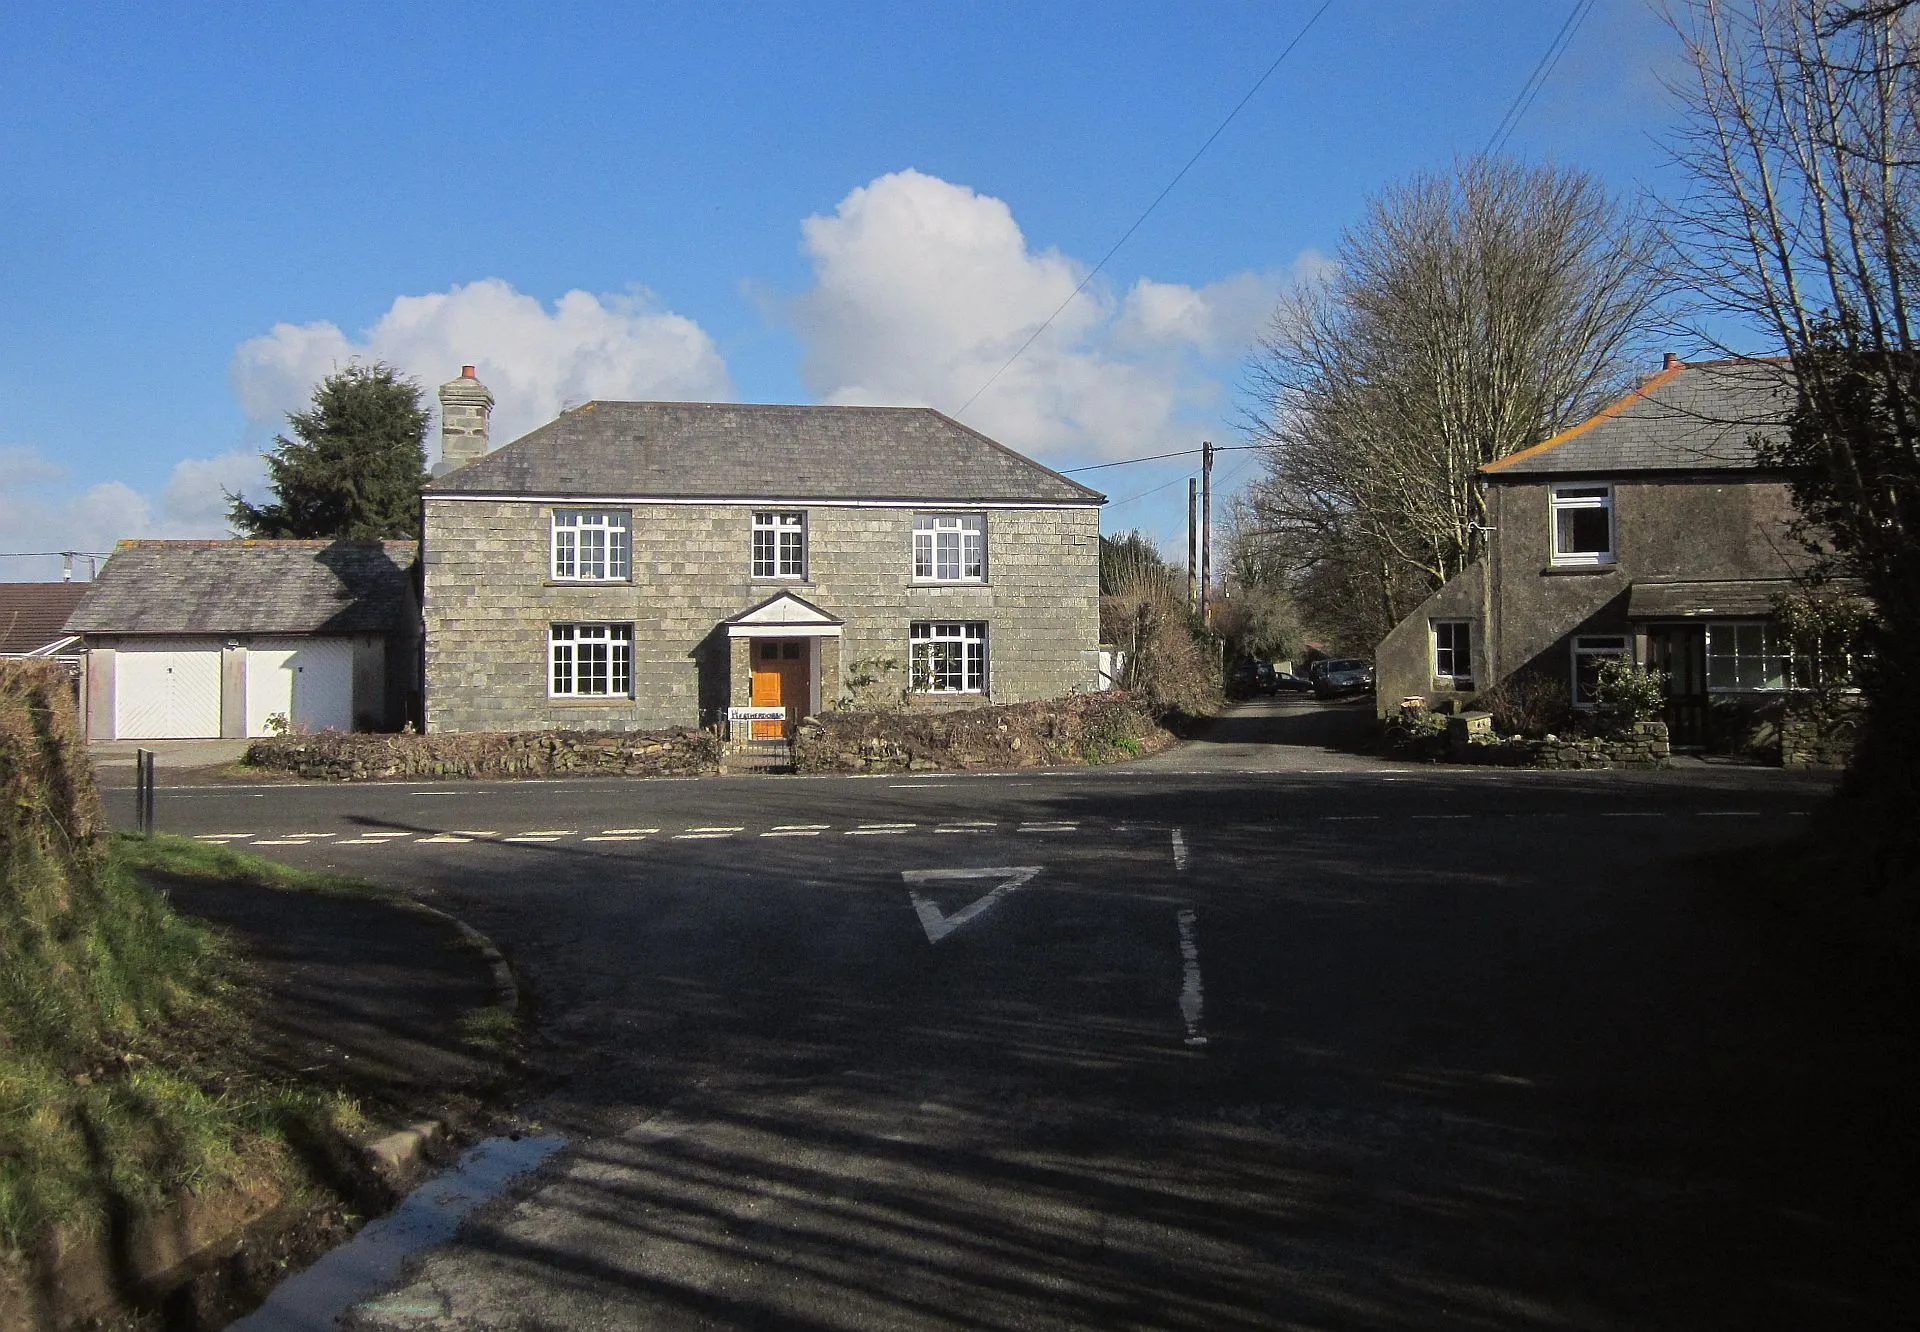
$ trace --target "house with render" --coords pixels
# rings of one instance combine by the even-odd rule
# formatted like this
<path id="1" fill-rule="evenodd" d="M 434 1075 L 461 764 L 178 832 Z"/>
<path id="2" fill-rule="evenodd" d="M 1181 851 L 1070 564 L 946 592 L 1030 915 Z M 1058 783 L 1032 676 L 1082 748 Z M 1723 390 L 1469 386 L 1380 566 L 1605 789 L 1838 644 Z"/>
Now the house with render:
<path id="1" fill-rule="evenodd" d="M 1796 681 L 1792 650 L 1774 622 L 1773 598 L 1790 589 L 1809 558 L 1789 530 L 1794 514 L 1785 480 L 1761 468 L 1755 442 L 1781 433 L 1794 396 L 1787 366 L 1771 361 L 1679 362 L 1670 357 L 1666 368 L 1624 398 L 1569 431 L 1481 468 L 1490 531 L 1485 557 L 1451 580 L 1391 631 L 1376 653 L 1379 709 L 1389 714 L 1407 699 L 1461 703 L 1524 672 L 1563 683 L 1575 707 L 1589 706 L 1600 662 L 1621 656 L 1666 673 L 1667 720 L 1676 746 L 1733 748 Z"/>
<path id="2" fill-rule="evenodd" d="M 490 393 L 469 368 L 442 388 L 442 463 L 423 494 L 422 579 L 425 721 L 427 730 L 635 729 L 732 724 L 735 738 L 784 739 L 800 718 L 866 689 L 921 708 L 1032 700 L 1098 687 L 1098 515 L 1105 498 L 931 409 L 594 401 L 489 452 Z"/>

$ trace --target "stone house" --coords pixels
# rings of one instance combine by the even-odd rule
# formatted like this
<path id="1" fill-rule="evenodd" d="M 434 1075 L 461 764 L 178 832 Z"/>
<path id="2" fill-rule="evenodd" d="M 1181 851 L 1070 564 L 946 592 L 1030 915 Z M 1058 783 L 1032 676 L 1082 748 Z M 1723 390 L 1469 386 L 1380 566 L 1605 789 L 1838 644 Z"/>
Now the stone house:
<path id="1" fill-rule="evenodd" d="M 422 497 L 426 723 L 428 730 L 641 729 L 732 724 L 733 738 L 782 739 L 802 716 L 853 699 L 935 707 L 1041 699 L 1096 687 L 1098 666 L 1098 513 L 1105 498 L 931 409 L 592 401 L 489 453 L 491 395 L 469 368 L 442 389 L 442 464 Z"/>
<path id="2" fill-rule="evenodd" d="M 1481 468 L 1490 529 L 1485 557 L 1455 577 L 1394 628 L 1377 650 L 1378 710 L 1388 716 L 1408 698 L 1460 704 L 1521 674 L 1562 683 L 1575 707 L 1589 706 L 1599 664 L 1621 656 L 1667 673 L 1667 721 L 1676 746 L 1736 749 L 1753 744 L 1755 728 L 1771 727 L 1799 666 L 1773 619 L 1773 601 L 1805 567 L 1808 556 L 1788 529 L 1795 515 L 1784 479 L 1759 467 L 1755 442 L 1780 431 L 1794 396 L 1786 366 L 1772 361 L 1679 362 L 1670 356 L 1666 367 L 1626 397 L 1556 437 Z"/>
<path id="3" fill-rule="evenodd" d="M 418 715 L 419 610 L 415 584 L 417 547 L 414 541 L 234 540 L 122 540 L 66 620 L 66 632 L 79 635 L 84 651 L 82 695 L 85 733 L 89 739 L 236 738 L 270 735 L 281 723 L 303 731 L 394 730 Z"/>

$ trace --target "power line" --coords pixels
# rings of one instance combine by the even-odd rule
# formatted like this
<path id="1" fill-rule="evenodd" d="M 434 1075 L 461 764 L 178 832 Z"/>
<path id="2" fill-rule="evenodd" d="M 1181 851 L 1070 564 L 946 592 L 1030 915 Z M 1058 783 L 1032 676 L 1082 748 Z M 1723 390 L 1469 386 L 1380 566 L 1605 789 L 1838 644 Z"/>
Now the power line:
<path id="1" fill-rule="evenodd" d="M 1260 89 L 1331 5 L 1333 0 L 1325 0 L 1318 9 L 1173 178 L 1082 280 L 1074 290 L 1021 345 L 951 416 L 959 417 L 1009 368 L 1013 365 L 1084 290 L 1179 183 Z"/>
<path id="2" fill-rule="evenodd" d="M 109 552 L 92 552 L 76 550 L 24 552 L 0 552 L 0 558 L 32 558 L 78 556 L 103 559 L 108 557 Z"/>
<path id="3" fill-rule="evenodd" d="M 1574 7 L 1494 130 L 1482 155 L 1491 157 L 1504 148 L 1505 143 L 1528 111 L 1593 6 L 1594 0 L 1576 0 Z"/>
<path id="4" fill-rule="evenodd" d="M 1070 475 L 1108 468 L 1162 460 L 1179 457 L 1196 456 L 1201 455 L 1204 449 L 1197 448 L 1108 462 L 1061 470 L 1061 475 Z M 1263 448 L 1265 445 L 1250 444 L 1233 446 L 1214 446 L 1214 452 L 1237 451 Z"/>

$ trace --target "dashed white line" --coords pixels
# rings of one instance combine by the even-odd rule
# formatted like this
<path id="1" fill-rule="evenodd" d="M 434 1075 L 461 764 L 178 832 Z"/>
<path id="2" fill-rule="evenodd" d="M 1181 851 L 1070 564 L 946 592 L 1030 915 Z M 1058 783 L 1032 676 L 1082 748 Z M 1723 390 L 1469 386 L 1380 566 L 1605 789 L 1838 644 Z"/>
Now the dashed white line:
<path id="1" fill-rule="evenodd" d="M 202 840 L 216 842 L 251 839 L 259 835 L 255 833 L 248 832 L 246 833 L 231 833 L 195 835 L 194 840 Z"/>
<path id="2" fill-rule="evenodd" d="M 421 844 L 460 844 L 469 843 L 474 840 L 474 837 L 451 834 L 439 834 L 419 839 Z"/>
<path id="3" fill-rule="evenodd" d="M 1195 912 L 1189 908 L 1181 908 L 1176 915 L 1183 974 L 1179 1005 L 1186 1029 L 1185 1045 L 1202 1048 L 1208 1042 L 1200 1027 L 1203 1008 L 1203 992 L 1195 928 Z"/>
<path id="4" fill-rule="evenodd" d="M 545 834 L 533 833 L 508 836 L 500 840 L 505 843 L 527 843 L 544 844 L 556 842 L 563 839 L 567 834 Z"/>
<path id="5" fill-rule="evenodd" d="M 1382 817 L 1377 815 L 1362 815 L 1358 816 L 1323 816 L 1323 821 L 1377 821 Z"/>
<path id="6" fill-rule="evenodd" d="M 1610 818 L 1654 818 L 1667 817 L 1664 811 L 1601 811 L 1599 816 Z"/>
<path id="7" fill-rule="evenodd" d="M 683 832 L 674 835 L 673 840 L 712 840 L 729 838 L 736 834 L 744 831 L 744 826 L 712 826 L 690 828 Z"/>
<path id="8" fill-rule="evenodd" d="M 383 846 L 391 844 L 392 838 L 377 838 L 368 837 L 364 838 L 345 839 L 333 844 L 337 846 Z"/>
<path id="9" fill-rule="evenodd" d="M 1751 810 L 1724 810 L 1720 811 L 1699 811 L 1700 817 L 1760 817 L 1762 812 Z"/>
<path id="10" fill-rule="evenodd" d="M 1016 829 L 1019 833 L 1076 832 L 1079 824 L 1062 822 L 1056 823 L 1023 823 Z"/>
<path id="11" fill-rule="evenodd" d="M 937 834 L 981 834 L 994 831 L 998 825 L 990 821 L 956 821 L 938 826 L 933 830 Z"/>
<path id="12" fill-rule="evenodd" d="M 1462 813 L 1451 813 L 1447 814 L 1417 814 L 1410 816 L 1414 820 L 1424 821 L 1447 820 L 1459 820 L 1470 819 L 1473 815 Z"/>
<path id="13" fill-rule="evenodd" d="M 916 827 L 915 823 L 872 823 L 861 825 L 846 832 L 847 836 L 903 835 Z"/>
<path id="14" fill-rule="evenodd" d="M 618 828 L 606 828 L 601 830 L 602 835 L 610 836 L 645 835 L 656 834 L 661 830 L 657 827 L 620 827 Z"/>
<path id="15" fill-rule="evenodd" d="M 461 838 L 469 839 L 488 838 L 499 836 L 497 830 L 452 830 L 452 835 Z"/>
<path id="16" fill-rule="evenodd" d="M 890 784 L 888 789 L 942 789 L 953 784 L 948 782 L 910 782 Z"/>
<path id="17" fill-rule="evenodd" d="M 302 846 L 313 845 L 310 841 L 302 839 L 261 839 L 250 843 L 255 846 Z"/>
<path id="18" fill-rule="evenodd" d="M 1184 837 L 1182 829 L 1176 828 L 1171 831 L 1171 838 L 1172 856 L 1176 870 L 1184 872 L 1188 866 L 1189 853 Z"/>
<path id="19" fill-rule="evenodd" d="M 582 837 L 583 842 L 627 842 L 644 841 L 648 839 L 646 834 L 601 834 Z"/>

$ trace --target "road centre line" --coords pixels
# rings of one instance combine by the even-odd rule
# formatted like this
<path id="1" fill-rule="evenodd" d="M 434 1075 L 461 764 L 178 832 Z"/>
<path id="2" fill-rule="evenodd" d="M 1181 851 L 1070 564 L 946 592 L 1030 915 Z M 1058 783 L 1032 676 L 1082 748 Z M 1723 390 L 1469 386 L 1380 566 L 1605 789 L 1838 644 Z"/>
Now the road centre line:
<path id="1" fill-rule="evenodd" d="M 657 827 L 618 827 L 614 828 L 605 828 L 601 830 L 602 835 L 614 836 L 627 835 L 639 835 L 656 834 L 661 830 Z"/>
<path id="2" fill-rule="evenodd" d="M 1653 818 L 1666 817 L 1666 813 L 1662 811 L 1600 811 L 1600 817 L 1617 818 Z"/>
<path id="3" fill-rule="evenodd" d="M 257 837 L 257 833 L 248 832 L 240 833 L 201 834 L 195 835 L 193 840 L 222 841 L 242 840 Z"/>
<path id="4" fill-rule="evenodd" d="M 1446 814 L 1417 814 L 1410 816 L 1414 820 L 1455 820 L 1470 819 L 1472 815 L 1464 813 L 1450 813 Z"/>
<path id="5" fill-rule="evenodd" d="M 1357 816 L 1322 816 L 1322 821 L 1377 821 L 1383 816 L 1375 815 L 1361 815 Z"/>
<path id="6" fill-rule="evenodd" d="M 647 834 L 601 834 L 585 836 L 582 840 L 586 842 L 631 842 L 647 840 Z"/>
<path id="7" fill-rule="evenodd" d="M 1016 831 L 1022 833 L 1069 832 L 1074 832 L 1078 830 L 1078 823 L 1055 822 L 1051 823 L 1034 822 L 1020 824 Z"/>
<path id="8" fill-rule="evenodd" d="M 916 827 L 915 823 L 870 823 L 861 825 L 844 833 L 848 836 L 903 835 Z"/>
<path id="9" fill-rule="evenodd" d="M 1188 868 L 1189 854 L 1182 829 L 1175 828 L 1171 830 L 1171 839 L 1172 855 L 1176 870 L 1183 872 Z"/>
<path id="10" fill-rule="evenodd" d="M 1761 811 L 1753 810 L 1724 810 L 1720 811 L 1699 811 L 1699 817 L 1761 817 Z"/>
<path id="11" fill-rule="evenodd" d="M 809 828 L 793 828 L 791 829 L 776 829 L 761 833 L 758 837 L 767 838 L 816 837 L 821 836 L 824 829 Z"/>
<path id="12" fill-rule="evenodd" d="M 298 839 L 262 839 L 254 841 L 251 845 L 258 846 L 301 846 L 312 845 L 309 841 Z"/>
<path id="13" fill-rule="evenodd" d="M 890 784 L 888 789 L 942 789 L 953 784 L 948 782 L 911 782 L 905 783 Z"/>
<path id="14" fill-rule="evenodd" d="M 1204 1047 L 1208 1042 L 1200 1027 L 1203 1008 L 1203 992 L 1195 928 L 1195 912 L 1190 908 L 1181 908 L 1176 914 L 1183 973 L 1179 1004 L 1186 1030 L 1185 1044 L 1191 1047 Z"/>
<path id="15" fill-rule="evenodd" d="M 452 834 L 440 834 L 419 839 L 419 844 L 463 844 L 473 842 L 474 837 Z"/>
<path id="16" fill-rule="evenodd" d="M 562 840 L 564 834 L 520 834 L 504 838 L 500 840 L 505 843 L 550 843 Z"/>

